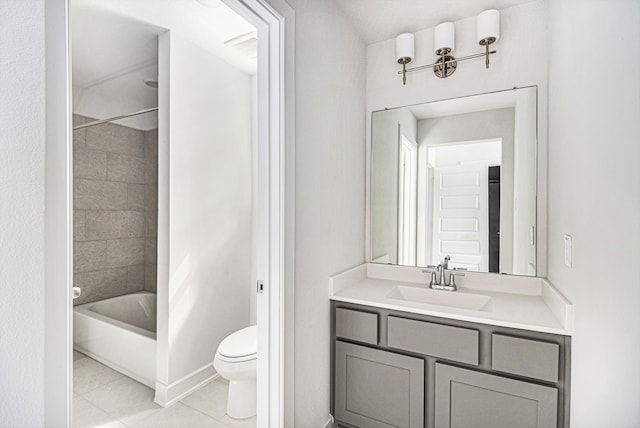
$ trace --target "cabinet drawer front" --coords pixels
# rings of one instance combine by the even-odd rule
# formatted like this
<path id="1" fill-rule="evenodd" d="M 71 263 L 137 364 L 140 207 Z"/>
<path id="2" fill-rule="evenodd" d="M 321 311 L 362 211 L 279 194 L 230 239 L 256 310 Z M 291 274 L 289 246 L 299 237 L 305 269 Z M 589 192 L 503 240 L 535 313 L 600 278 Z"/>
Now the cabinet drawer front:
<path id="1" fill-rule="evenodd" d="M 479 365 L 479 332 L 475 330 L 395 317 L 388 316 L 388 347 L 409 351 L 473 365 Z"/>
<path id="2" fill-rule="evenodd" d="M 364 428 L 424 428 L 424 360 L 344 342 L 336 341 L 335 356 L 335 415 L 337 421 Z"/>
<path id="3" fill-rule="evenodd" d="M 508 373 L 515 374 L 552 382 L 558 382 L 559 366 L 559 344 L 495 334 L 492 334 L 492 369 Z"/>
<path id="4" fill-rule="evenodd" d="M 361 342 L 376 345 L 378 344 L 378 314 L 359 311 L 341 308 L 337 308 L 335 312 L 335 329 L 337 337 Z"/>

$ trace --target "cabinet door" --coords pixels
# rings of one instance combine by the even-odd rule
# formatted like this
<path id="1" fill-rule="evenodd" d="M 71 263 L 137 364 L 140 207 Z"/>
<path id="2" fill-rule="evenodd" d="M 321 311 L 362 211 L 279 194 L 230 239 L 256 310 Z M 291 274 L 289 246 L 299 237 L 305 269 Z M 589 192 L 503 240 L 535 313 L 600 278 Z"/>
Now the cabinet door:
<path id="1" fill-rule="evenodd" d="M 416 428 L 424 426 L 424 360 L 343 342 L 336 340 L 335 355 L 335 416 L 337 421 L 364 428 L 387 428 L 391 427 Z"/>
<path id="2" fill-rule="evenodd" d="M 558 391 L 554 388 L 471 370 L 436 363 L 435 427 L 460 428 L 466 427 L 473 428 L 510 428 L 514 427 L 527 428 L 556 427 Z"/>

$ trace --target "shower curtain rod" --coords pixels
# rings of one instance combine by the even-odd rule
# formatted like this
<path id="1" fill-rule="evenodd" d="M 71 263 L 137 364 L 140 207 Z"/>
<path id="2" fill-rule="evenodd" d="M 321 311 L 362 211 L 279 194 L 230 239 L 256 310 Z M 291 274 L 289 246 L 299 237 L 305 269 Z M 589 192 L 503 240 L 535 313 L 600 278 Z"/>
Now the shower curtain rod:
<path id="1" fill-rule="evenodd" d="M 139 111 L 127 114 L 117 116 L 105 119 L 97 120 L 87 123 L 83 124 L 73 127 L 73 130 L 75 130 L 104 123 L 112 122 L 118 120 L 147 113 L 157 111 L 159 107 L 155 107 L 151 108 L 145 109 Z"/>

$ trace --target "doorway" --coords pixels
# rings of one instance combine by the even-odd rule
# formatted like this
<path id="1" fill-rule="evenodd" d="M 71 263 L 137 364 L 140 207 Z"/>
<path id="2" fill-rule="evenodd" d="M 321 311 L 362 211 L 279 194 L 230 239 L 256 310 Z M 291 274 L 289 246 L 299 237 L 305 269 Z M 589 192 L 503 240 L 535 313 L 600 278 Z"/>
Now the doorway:
<path id="1" fill-rule="evenodd" d="M 241 1 L 228 0 L 227 4 L 255 25 L 258 35 L 258 67 L 262 73 L 257 80 L 258 152 L 258 182 L 262 183 L 258 193 L 258 211 L 265 214 L 257 219 L 258 240 L 257 275 L 263 282 L 262 293 L 257 296 L 257 315 L 260 333 L 258 347 L 262 357 L 258 369 L 258 425 L 280 426 L 282 419 L 282 374 L 280 369 L 282 360 L 282 253 L 280 246 L 282 241 L 282 168 L 283 138 L 281 126 L 282 98 L 281 100 L 283 18 L 273 10 L 258 2 L 247 5 Z M 52 150 L 47 152 L 47 198 L 48 204 L 47 223 L 58 228 L 48 227 L 47 263 L 48 281 L 46 311 L 47 326 L 46 361 L 47 385 L 45 391 L 47 425 L 71 425 L 71 359 L 71 311 L 70 296 L 72 264 L 71 259 L 71 205 L 73 194 L 71 190 L 70 76 L 69 63 L 59 58 L 69 58 L 68 29 L 68 2 L 61 0 L 46 3 L 47 29 L 47 129 L 48 145 Z"/>
<path id="2" fill-rule="evenodd" d="M 488 271 L 490 260 L 490 225 L 495 224 L 495 216 L 489 203 L 496 198 L 489 198 L 489 171 L 498 171 L 502 160 L 501 139 L 444 143 L 428 147 L 428 161 L 429 181 L 427 203 L 422 209 L 427 211 L 425 215 L 431 227 L 431 238 L 429 247 L 425 251 L 429 256 L 428 264 L 436 264 L 446 256 L 450 256 L 454 261 L 454 266 L 473 271 Z"/>

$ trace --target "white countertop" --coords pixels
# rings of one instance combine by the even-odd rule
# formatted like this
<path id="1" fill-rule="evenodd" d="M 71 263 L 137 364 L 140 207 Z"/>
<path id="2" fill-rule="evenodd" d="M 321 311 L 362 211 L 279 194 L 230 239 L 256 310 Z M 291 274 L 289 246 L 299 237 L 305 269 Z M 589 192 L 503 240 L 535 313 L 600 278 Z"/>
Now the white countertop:
<path id="1" fill-rule="evenodd" d="M 397 286 L 415 287 L 423 289 L 428 288 L 429 275 L 422 273 L 422 268 L 366 263 L 331 277 L 329 287 L 329 298 L 333 300 L 419 314 L 534 331 L 565 335 L 571 335 L 573 327 L 573 306 L 547 280 L 538 278 L 467 272 L 465 277 L 457 279 L 458 293 L 478 294 L 490 297 L 491 301 L 484 310 L 475 310 L 395 299 L 386 296 Z M 450 291 L 438 290 L 437 293 L 451 293 Z"/>

